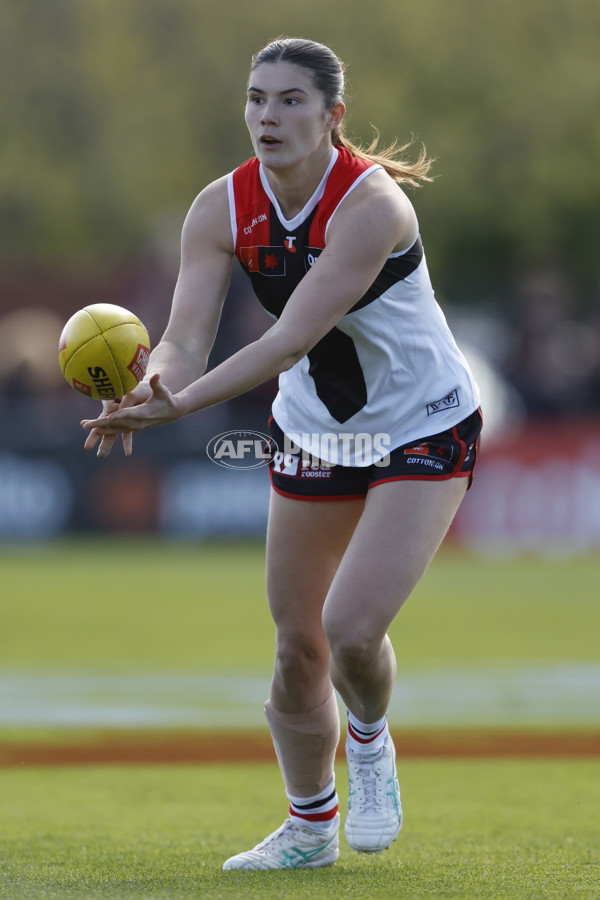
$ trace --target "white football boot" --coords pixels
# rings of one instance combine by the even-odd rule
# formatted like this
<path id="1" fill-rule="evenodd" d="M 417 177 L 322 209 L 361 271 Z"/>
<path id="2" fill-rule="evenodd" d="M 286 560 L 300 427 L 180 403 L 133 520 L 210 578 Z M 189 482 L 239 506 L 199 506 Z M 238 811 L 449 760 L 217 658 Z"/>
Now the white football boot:
<path id="1" fill-rule="evenodd" d="M 392 841 L 396 840 L 402 825 L 402 806 L 395 762 L 396 753 L 393 742 L 388 735 L 385 745 L 375 754 L 356 751 L 346 745 L 349 781 L 348 809 L 345 824 L 345 833 L 349 846 L 358 852 L 377 853 L 389 847 Z"/>
<path id="2" fill-rule="evenodd" d="M 339 855 L 339 833 L 340 815 L 336 814 L 331 830 L 325 833 L 311 829 L 304 823 L 297 823 L 288 818 L 283 825 L 252 849 L 231 857 L 223 865 L 224 870 L 256 870 L 294 868 L 310 868 L 334 865 Z"/>

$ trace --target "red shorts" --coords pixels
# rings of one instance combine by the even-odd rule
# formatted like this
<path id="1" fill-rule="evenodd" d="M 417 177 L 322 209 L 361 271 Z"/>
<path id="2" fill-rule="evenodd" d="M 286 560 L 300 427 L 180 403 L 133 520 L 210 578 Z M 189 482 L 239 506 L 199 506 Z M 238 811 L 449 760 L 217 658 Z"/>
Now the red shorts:
<path id="1" fill-rule="evenodd" d="M 383 483 L 400 480 L 444 480 L 454 477 L 467 477 L 471 487 L 482 425 L 482 413 L 478 410 L 452 428 L 396 448 L 379 463 L 364 467 L 352 467 L 328 464 L 301 454 L 285 454 L 277 449 L 285 446 L 285 436 L 272 416 L 268 422 L 272 440 L 268 449 L 271 456 L 269 469 L 272 486 L 278 493 L 294 499 L 315 500 L 355 499 L 364 498 L 371 487 Z"/>

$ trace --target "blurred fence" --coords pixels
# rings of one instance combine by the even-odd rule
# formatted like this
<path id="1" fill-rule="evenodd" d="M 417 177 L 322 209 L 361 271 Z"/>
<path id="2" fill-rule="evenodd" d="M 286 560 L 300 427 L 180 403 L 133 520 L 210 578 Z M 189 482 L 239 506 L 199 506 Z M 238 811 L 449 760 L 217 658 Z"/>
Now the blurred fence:
<path id="1" fill-rule="evenodd" d="M 197 537 L 263 536 L 266 525 L 269 481 L 266 467 L 239 470 L 219 467 L 209 460 L 205 449 L 213 437 L 230 429 L 254 429 L 263 433 L 276 384 L 270 382 L 248 394 L 163 428 L 136 435 L 134 457 L 125 459 L 119 446 L 102 462 L 82 449 L 84 435 L 78 420 L 94 415 L 99 407 L 67 387 L 57 364 L 58 337 L 67 315 L 84 302 L 117 302 L 141 314 L 155 345 L 167 319 L 174 271 L 158 277 L 154 268 L 149 282 L 138 272 L 83 292 L 80 285 L 47 278 L 44 290 L 34 274 L 10 284 L 0 281 L 0 296 L 7 304 L 0 321 L 0 539 L 42 539 L 67 534 L 144 533 Z M 523 320 L 517 325 L 493 310 L 446 306 L 452 328 L 468 358 L 482 392 L 484 432 L 474 487 L 468 494 L 451 532 L 454 542 L 478 552 L 560 554 L 591 551 L 600 547 L 600 423 L 597 415 L 600 397 L 600 321 L 571 319 L 561 279 L 543 269 L 518 295 Z M 240 272 L 235 270 L 211 366 L 263 333 L 269 322 Z M 44 296 L 44 306 L 33 301 Z"/>
<path id="2" fill-rule="evenodd" d="M 600 547 L 600 425 L 597 420 L 556 420 L 538 424 L 530 422 L 510 431 L 505 438 L 496 437 L 488 444 L 484 442 L 473 490 L 468 494 L 455 523 L 453 533 L 456 539 L 473 549 L 493 553 L 526 551 L 557 555 L 592 551 Z"/>
<path id="3" fill-rule="evenodd" d="M 94 453 L 84 453 L 80 434 L 64 446 L 4 450 L 0 455 L 0 537 L 5 538 L 39 539 L 69 534 L 146 533 L 203 538 L 264 535 L 270 483 L 265 465 L 252 469 L 219 467 L 206 456 L 207 433 L 197 435 L 196 451 L 173 449 L 168 429 L 137 436 L 134 456 L 127 460 L 118 447 L 106 460 L 98 461 Z M 564 554 L 585 552 L 600 548 L 600 424 L 588 420 L 554 421 L 543 424 L 525 423 L 511 428 L 505 436 L 497 432 L 483 441 L 475 481 L 452 528 L 452 539 L 458 544 L 478 552 Z"/>

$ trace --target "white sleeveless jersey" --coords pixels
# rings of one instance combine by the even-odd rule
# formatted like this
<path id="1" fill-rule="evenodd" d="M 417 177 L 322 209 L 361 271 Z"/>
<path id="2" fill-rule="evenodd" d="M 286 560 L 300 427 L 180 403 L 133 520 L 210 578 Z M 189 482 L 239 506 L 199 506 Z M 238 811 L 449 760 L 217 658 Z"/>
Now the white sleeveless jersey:
<path id="1" fill-rule="evenodd" d="M 273 414 L 282 431 L 306 452 L 327 462 L 353 466 L 372 465 L 397 447 L 451 428 L 476 410 L 480 402 L 478 389 L 465 359 L 454 340 L 432 288 L 421 241 L 418 237 L 413 246 L 403 253 L 391 255 L 368 291 L 323 339 L 293 367 L 279 376 L 279 391 L 273 405 Z M 336 147 L 329 167 L 318 189 L 299 215 L 286 221 L 257 159 L 247 161 L 229 176 L 230 209 L 235 251 L 263 306 L 276 318 L 304 274 L 315 264 L 326 243 L 327 228 L 343 198 L 364 178 L 379 167 Z"/>

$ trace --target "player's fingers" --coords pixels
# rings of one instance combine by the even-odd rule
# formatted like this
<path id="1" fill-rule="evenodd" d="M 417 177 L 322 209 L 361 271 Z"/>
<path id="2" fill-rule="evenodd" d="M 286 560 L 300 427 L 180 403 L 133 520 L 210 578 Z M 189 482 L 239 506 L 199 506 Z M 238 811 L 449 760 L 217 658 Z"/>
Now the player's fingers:
<path id="1" fill-rule="evenodd" d="M 125 456 L 129 456 L 132 454 L 133 446 L 133 433 L 125 433 L 121 435 Z"/>
<path id="2" fill-rule="evenodd" d="M 129 395 L 125 395 L 119 402 L 117 406 L 109 411 L 109 414 L 114 412 L 121 411 L 132 408 L 136 405 L 136 398 Z"/>
<path id="3" fill-rule="evenodd" d="M 95 430 L 91 430 L 88 434 L 84 443 L 84 449 L 89 450 L 93 449 L 94 447 L 101 438 L 101 434 Z"/>
<path id="4" fill-rule="evenodd" d="M 114 427 L 109 416 L 103 416 L 97 419 L 87 420 L 81 420 L 80 424 L 85 429 L 97 431 L 100 437 L 104 434 L 106 429 L 110 429 Z"/>
<path id="5" fill-rule="evenodd" d="M 172 395 L 169 389 L 163 385 L 158 372 L 150 378 L 149 384 L 152 390 L 153 397 L 160 400 L 170 402 Z"/>
<path id="6" fill-rule="evenodd" d="M 104 435 L 101 441 L 97 451 L 97 457 L 101 459 L 106 457 L 110 452 L 113 446 L 116 436 L 117 435 Z"/>
<path id="7" fill-rule="evenodd" d="M 101 433 L 98 429 L 93 429 L 84 442 L 84 449 L 91 450 L 100 442 L 97 453 L 97 454 L 101 459 L 109 453 L 116 436 L 116 434 L 108 435 Z"/>
<path id="8" fill-rule="evenodd" d="M 160 375 L 156 373 L 151 376 L 149 383 L 150 386 L 154 395 L 159 397 L 163 397 L 167 392 L 160 379 Z"/>

